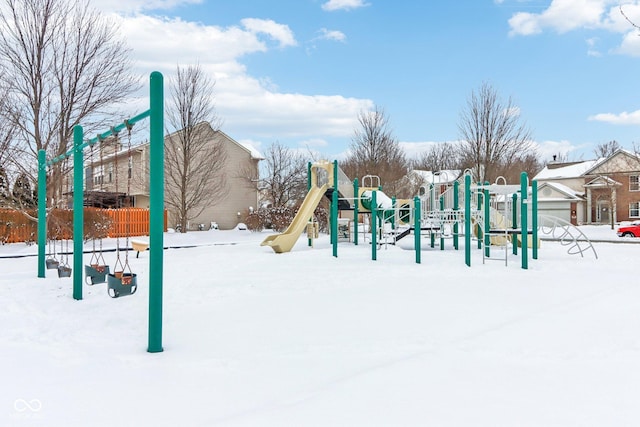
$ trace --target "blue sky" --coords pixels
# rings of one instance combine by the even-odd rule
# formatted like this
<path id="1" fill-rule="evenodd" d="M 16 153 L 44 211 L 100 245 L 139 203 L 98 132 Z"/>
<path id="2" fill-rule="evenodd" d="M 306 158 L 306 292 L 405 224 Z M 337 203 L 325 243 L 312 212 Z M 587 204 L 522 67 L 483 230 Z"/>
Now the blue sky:
<path id="1" fill-rule="evenodd" d="M 459 115 L 471 93 L 487 81 L 505 98 L 511 97 L 520 110 L 521 119 L 531 128 L 543 160 L 555 153 L 565 154 L 571 159 L 592 158 L 594 146 L 614 139 L 627 148 L 640 144 L 640 33 L 619 12 L 619 0 L 462 0 L 458 1 L 320 0 L 259 1 L 255 0 L 94 0 L 94 5 L 118 18 L 141 75 L 157 69 L 170 79 L 177 65 L 199 63 L 216 81 L 216 106 L 224 123 L 222 129 L 235 139 L 263 149 L 275 140 L 329 159 L 344 157 L 357 123 L 357 112 L 378 105 L 386 111 L 394 134 L 411 156 L 432 144 L 458 140 Z M 623 12 L 635 22 L 640 23 L 640 0 L 622 2 Z"/>

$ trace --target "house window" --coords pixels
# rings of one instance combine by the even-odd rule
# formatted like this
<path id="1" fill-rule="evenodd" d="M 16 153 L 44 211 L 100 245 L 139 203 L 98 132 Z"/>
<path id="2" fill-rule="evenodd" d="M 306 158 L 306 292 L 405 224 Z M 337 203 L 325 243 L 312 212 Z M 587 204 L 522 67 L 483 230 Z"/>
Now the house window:
<path id="1" fill-rule="evenodd" d="M 632 218 L 639 218 L 640 216 L 640 202 L 634 202 L 636 203 L 631 203 L 629 206 L 629 217 Z"/>
<path id="2" fill-rule="evenodd" d="M 111 183 L 113 182 L 113 165 L 111 164 L 109 165 L 108 174 L 108 182 Z"/>
<path id="3" fill-rule="evenodd" d="M 640 175 L 631 175 L 629 178 L 629 191 L 640 191 Z"/>
<path id="4" fill-rule="evenodd" d="M 131 157 L 129 157 L 128 162 L 128 178 L 130 179 L 132 178 L 132 174 L 133 162 Z"/>

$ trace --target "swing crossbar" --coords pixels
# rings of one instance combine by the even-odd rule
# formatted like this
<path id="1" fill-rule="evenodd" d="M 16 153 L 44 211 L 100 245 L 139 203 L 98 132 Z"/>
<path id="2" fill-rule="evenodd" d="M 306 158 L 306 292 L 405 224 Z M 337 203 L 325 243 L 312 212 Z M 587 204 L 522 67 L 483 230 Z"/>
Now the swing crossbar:
<path id="1" fill-rule="evenodd" d="M 118 133 L 129 126 L 132 126 L 139 121 L 144 119 L 150 116 L 151 110 L 149 109 L 131 118 L 126 120 L 91 139 L 79 146 L 79 150 L 82 151 L 86 148 L 94 145 L 98 142 L 114 134 Z M 75 147 L 67 152 L 51 159 L 50 161 L 46 162 L 46 166 L 50 166 L 71 157 L 74 154 Z"/>

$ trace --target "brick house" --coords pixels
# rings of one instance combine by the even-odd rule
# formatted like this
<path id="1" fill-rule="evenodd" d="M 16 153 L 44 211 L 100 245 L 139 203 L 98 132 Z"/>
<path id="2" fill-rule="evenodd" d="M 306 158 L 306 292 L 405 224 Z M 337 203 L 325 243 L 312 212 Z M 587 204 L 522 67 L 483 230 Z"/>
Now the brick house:
<path id="1" fill-rule="evenodd" d="M 550 163 L 533 178 L 539 182 L 539 212 L 561 218 L 576 224 L 605 224 L 640 219 L 640 156 L 623 149 L 619 149 L 607 157 L 595 160 L 565 163 Z"/>

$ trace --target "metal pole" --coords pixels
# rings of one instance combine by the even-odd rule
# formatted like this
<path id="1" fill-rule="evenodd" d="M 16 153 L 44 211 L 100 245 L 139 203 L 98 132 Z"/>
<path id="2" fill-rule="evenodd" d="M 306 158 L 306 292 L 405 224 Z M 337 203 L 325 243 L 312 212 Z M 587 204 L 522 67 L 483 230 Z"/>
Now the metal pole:
<path id="1" fill-rule="evenodd" d="M 338 257 L 338 192 L 335 188 L 332 194 L 331 207 L 331 216 L 333 220 L 331 224 L 332 248 L 332 253 L 333 257 Z"/>
<path id="2" fill-rule="evenodd" d="M 538 260 L 538 205 L 537 207 L 538 199 L 538 183 L 535 179 L 532 182 L 532 246 L 532 258 Z"/>
<path id="3" fill-rule="evenodd" d="M 74 176 L 73 179 L 73 265 L 73 298 L 76 300 L 82 300 L 83 296 L 83 261 L 84 223 L 84 213 L 83 198 L 84 194 L 83 151 L 82 147 L 83 141 L 83 130 L 82 126 L 76 125 L 73 131 L 74 138 L 73 165 Z"/>
<path id="4" fill-rule="evenodd" d="M 471 266 L 471 193 L 470 189 L 471 185 L 471 179 L 470 175 L 465 175 L 465 196 L 464 200 L 465 208 L 464 218 L 465 222 L 465 263 L 467 266 Z"/>
<path id="5" fill-rule="evenodd" d="M 358 223 L 359 209 L 359 198 L 358 194 L 359 190 L 359 183 L 356 177 L 353 182 L 354 190 L 354 244 L 358 246 L 358 237 L 359 227 Z"/>
<path id="6" fill-rule="evenodd" d="M 47 235 L 46 204 L 46 151 L 42 149 L 38 151 L 38 222 L 37 226 L 38 244 L 38 278 L 45 278 L 45 256 Z"/>
<path id="7" fill-rule="evenodd" d="M 339 185 L 338 176 L 338 164 L 337 160 L 334 160 L 333 165 L 333 184 L 334 190 L 332 194 L 332 204 L 331 208 L 333 220 L 332 226 L 333 246 L 333 256 L 336 257 L 338 256 L 338 189 Z"/>
<path id="8" fill-rule="evenodd" d="M 458 211 L 460 210 L 459 203 L 459 187 L 460 185 L 458 181 L 454 181 L 454 190 L 453 201 L 454 205 L 453 207 L 454 213 L 453 236 L 453 243 L 455 250 L 459 250 L 459 234 Z"/>
<path id="9" fill-rule="evenodd" d="M 307 170 L 307 190 L 310 191 L 311 189 L 312 184 L 311 179 L 311 171 L 312 163 L 308 161 Z M 313 239 L 309 237 L 308 240 L 308 246 L 311 247 L 313 246 Z M 310 219 L 311 223 L 313 223 L 313 215 Z"/>
<path id="10" fill-rule="evenodd" d="M 512 202 L 512 227 L 514 230 L 517 229 L 518 222 L 517 207 L 517 203 L 518 197 L 516 192 L 512 196 L 513 201 Z M 513 255 L 517 255 L 518 251 L 518 247 L 517 236 L 516 234 L 512 234 L 512 249 Z"/>
<path id="11" fill-rule="evenodd" d="M 414 198 L 414 245 L 416 253 L 415 257 L 416 263 L 421 264 L 421 209 L 420 198 L 416 195 Z"/>
<path id="12" fill-rule="evenodd" d="M 522 252 L 521 250 L 522 258 L 522 269 L 528 269 L 528 222 L 527 218 L 528 212 L 527 204 L 528 196 L 528 177 L 526 172 L 522 172 L 521 175 L 521 232 Z"/>
<path id="13" fill-rule="evenodd" d="M 440 224 L 440 250 L 444 250 L 445 243 L 444 234 L 444 197 L 441 195 L 439 199 L 439 206 L 441 219 Z"/>
<path id="14" fill-rule="evenodd" d="M 485 257 L 490 257 L 490 248 L 491 244 L 490 235 L 491 228 L 490 203 L 490 193 L 488 188 L 489 184 L 488 182 L 485 182 L 485 188 L 483 192 L 484 226 L 484 233 L 483 240 Z"/>
<path id="15" fill-rule="evenodd" d="M 378 228 L 377 209 L 377 199 L 376 190 L 372 191 L 371 212 L 371 224 L 372 228 L 371 232 L 372 236 L 371 242 L 372 246 L 372 260 L 377 260 L 377 232 Z"/>
<path id="16" fill-rule="evenodd" d="M 164 100 L 163 75 L 156 71 L 150 74 L 150 200 L 149 281 L 149 314 L 148 337 L 148 353 L 163 352 L 162 340 L 163 286 L 163 243 L 164 221 Z"/>

